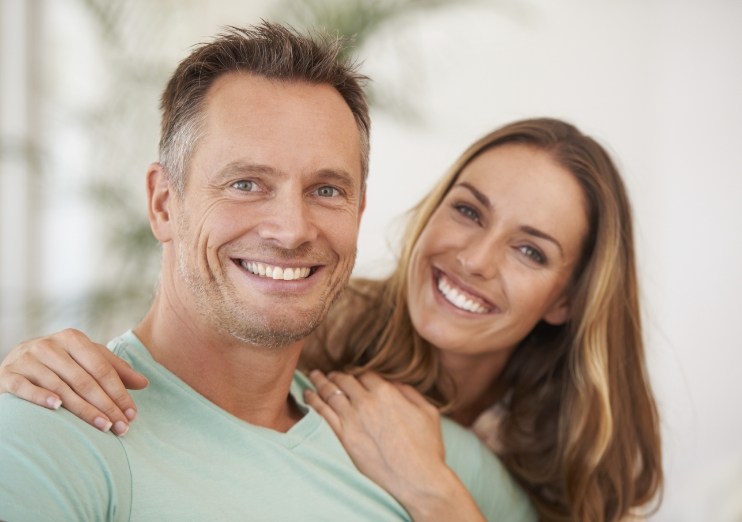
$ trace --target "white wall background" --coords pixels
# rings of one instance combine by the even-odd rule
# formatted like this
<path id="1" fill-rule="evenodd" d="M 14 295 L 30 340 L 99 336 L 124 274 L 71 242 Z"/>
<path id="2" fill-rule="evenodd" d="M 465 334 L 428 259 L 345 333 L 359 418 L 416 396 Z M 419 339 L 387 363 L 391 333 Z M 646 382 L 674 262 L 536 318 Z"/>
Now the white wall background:
<path id="1" fill-rule="evenodd" d="M 398 90 L 410 90 L 415 107 L 424 109 L 422 122 L 403 122 L 382 112 L 375 113 L 369 200 L 360 242 L 357 274 L 380 274 L 390 265 L 394 220 L 418 200 L 469 142 L 495 127 L 516 118 L 547 115 L 569 119 L 604 143 L 619 162 L 634 203 L 650 367 L 662 414 L 667 482 L 665 501 L 653 521 L 742 521 L 742 378 L 742 345 L 735 324 L 742 312 L 742 206 L 742 0 L 528 0 L 453 8 L 403 20 L 362 49 L 366 73 Z M 62 107 L 94 103 L 99 82 L 93 36 L 77 1 L 44 2 L 42 54 L 70 62 L 45 61 L 43 66 L 57 68 L 58 81 L 44 93 L 53 118 L 45 124 L 54 168 L 42 184 L 19 189 L 5 156 L 0 178 L 0 270 L 3 298 L 0 310 L 0 354 L 27 335 L 39 332 L 24 325 L 18 302 L 18 273 L 32 265 L 17 256 L 26 202 L 14 196 L 18 190 L 38 190 L 46 203 L 41 214 L 41 266 L 32 275 L 48 294 L 70 293 L 89 284 L 106 253 L 96 252 L 98 230 L 81 194 L 79 174 L 88 152 L 83 128 L 65 128 Z M 166 26 L 154 27 L 144 19 L 139 22 L 149 30 L 164 32 L 152 45 L 166 45 L 171 67 L 190 45 L 217 31 L 221 25 L 253 22 L 270 12 L 270 1 L 212 4 L 208 7 L 187 2 Z M 129 130 L 151 141 L 152 156 L 131 167 L 142 180 L 145 166 L 154 156 L 158 117 L 155 100 L 143 110 L 151 127 Z M 2 60 L 14 64 L 4 32 Z M 4 0 L 5 15 L 23 0 Z M 7 108 L 0 116 L 10 127 Z M 9 92 L 4 81 L 1 99 Z M 41 332 L 53 325 L 37 325 Z M 146 34 L 139 45 L 148 45 Z"/>

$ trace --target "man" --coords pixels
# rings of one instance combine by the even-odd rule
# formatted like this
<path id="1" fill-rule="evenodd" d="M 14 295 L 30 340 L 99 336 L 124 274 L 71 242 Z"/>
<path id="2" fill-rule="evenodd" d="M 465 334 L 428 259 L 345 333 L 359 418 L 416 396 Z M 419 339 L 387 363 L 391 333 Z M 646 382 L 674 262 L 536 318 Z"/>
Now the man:
<path id="1" fill-rule="evenodd" d="M 139 421 L 123 439 L 94 429 L 67 412 L 43 410 L 8 395 L 0 396 L 0 520 L 243 520 L 381 520 L 408 519 L 407 513 L 392 497 L 358 472 L 327 424 L 302 401 L 307 380 L 295 371 L 304 338 L 316 327 L 349 278 L 354 261 L 358 229 L 365 202 L 365 179 L 368 165 L 369 117 L 360 77 L 350 65 L 337 61 L 338 42 L 309 39 L 281 26 L 265 23 L 249 29 L 234 29 L 197 49 L 178 66 L 164 93 L 160 162 L 152 164 L 147 171 L 148 215 L 153 233 L 162 245 L 161 281 L 151 308 L 136 329 L 111 342 L 111 348 L 151 381 L 137 397 Z M 465 481 L 487 515 L 498 515 L 490 497 L 506 478 L 495 459 L 466 432 L 447 422 L 444 428 L 450 465 Z"/>

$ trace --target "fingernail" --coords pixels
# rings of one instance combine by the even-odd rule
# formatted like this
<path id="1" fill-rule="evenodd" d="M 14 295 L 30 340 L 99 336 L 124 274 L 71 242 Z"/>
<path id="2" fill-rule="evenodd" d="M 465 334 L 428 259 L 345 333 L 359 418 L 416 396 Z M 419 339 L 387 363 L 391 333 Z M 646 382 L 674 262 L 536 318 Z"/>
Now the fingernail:
<path id="1" fill-rule="evenodd" d="M 127 419 L 131 421 L 135 419 L 137 415 L 137 411 L 132 408 L 128 408 L 124 413 L 127 418 Z"/>
<path id="2" fill-rule="evenodd" d="M 94 420 L 94 425 L 99 429 L 104 432 L 108 432 L 111 428 L 113 423 L 107 420 L 102 417 L 96 417 Z"/>
<path id="3" fill-rule="evenodd" d="M 112 430 L 116 435 L 121 436 L 125 435 L 128 432 L 129 428 L 128 424 L 127 424 L 122 421 L 117 421 L 113 426 Z"/>
<path id="4" fill-rule="evenodd" d="M 54 410 L 58 410 L 61 406 L 63 402 L 58 398 L 49 396 L 46 400 L 48 407 Z"/>

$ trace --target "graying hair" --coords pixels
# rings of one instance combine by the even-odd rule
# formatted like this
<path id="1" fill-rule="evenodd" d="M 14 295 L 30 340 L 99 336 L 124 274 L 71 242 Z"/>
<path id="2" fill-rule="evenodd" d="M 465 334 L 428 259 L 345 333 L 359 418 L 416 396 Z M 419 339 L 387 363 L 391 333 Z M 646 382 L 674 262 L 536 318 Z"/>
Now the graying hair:
<path id="1" fill-rule="evenodd" d="M 198 46 L 188 57 L 181 62 L 169 81 L 161 99 L 162 117 L 160 147 L 160 162 L 165 168 L 177 193 L 182 194 L 185 187 L 189 162 L 195 147 L 203 133 L 204 117 L 202 109 L 205 97 L 213 82 L 221 75 L 232 72 L 246 72 L 266 78 L 284 81 L 301 81 L 316 84 L 328 84 L 335 88 L 346 102 L 354 115 L 360 136 L 362 184 L 364 188 L 368 172 L 370 140 L 370 120 L 367 101 L 363 90 L 368 78 L 357 71 L 357 65 L 345 55 L 346 41 L 323 32 L 305 35 L 290 27 L 264 21 L 257 25 L 244 28 L 229 27 L 212 41 Z"/>

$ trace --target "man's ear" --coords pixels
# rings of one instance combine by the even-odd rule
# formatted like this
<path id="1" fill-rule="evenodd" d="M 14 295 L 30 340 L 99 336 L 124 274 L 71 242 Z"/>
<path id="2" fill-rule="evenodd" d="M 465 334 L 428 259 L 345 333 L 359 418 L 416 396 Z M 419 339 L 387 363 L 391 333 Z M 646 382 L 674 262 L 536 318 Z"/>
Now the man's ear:
<path id="1" fill-rule="evenodd" d="M 547 310 L 542 319 L 547 323 L 555 326 L 564 324 L 571 318 L 571 311 L 569 298 L 566 294 L 561 297 Z"/>
<path id="2" fill-rule="evenodd" d="M 159 163 L 152 163 L 149 167 L 147 173 L 147 178 L 148 216 L 152 232 L 157 239 L 162 243 L 170 241 L 173 237 L 174 230 L 173 218 L 170 208 L 175 197 L 169 178 L 168 174 L 163 166 Z"/>
<path id="3" fill-rule="evenodd" d="M 366 207 L 366 194 L 367 192 L 364 187 L 364 189 L 361 198 L 358 217 L 358 222 L 360 225 L 361 219 L 362 217 Z"/>

